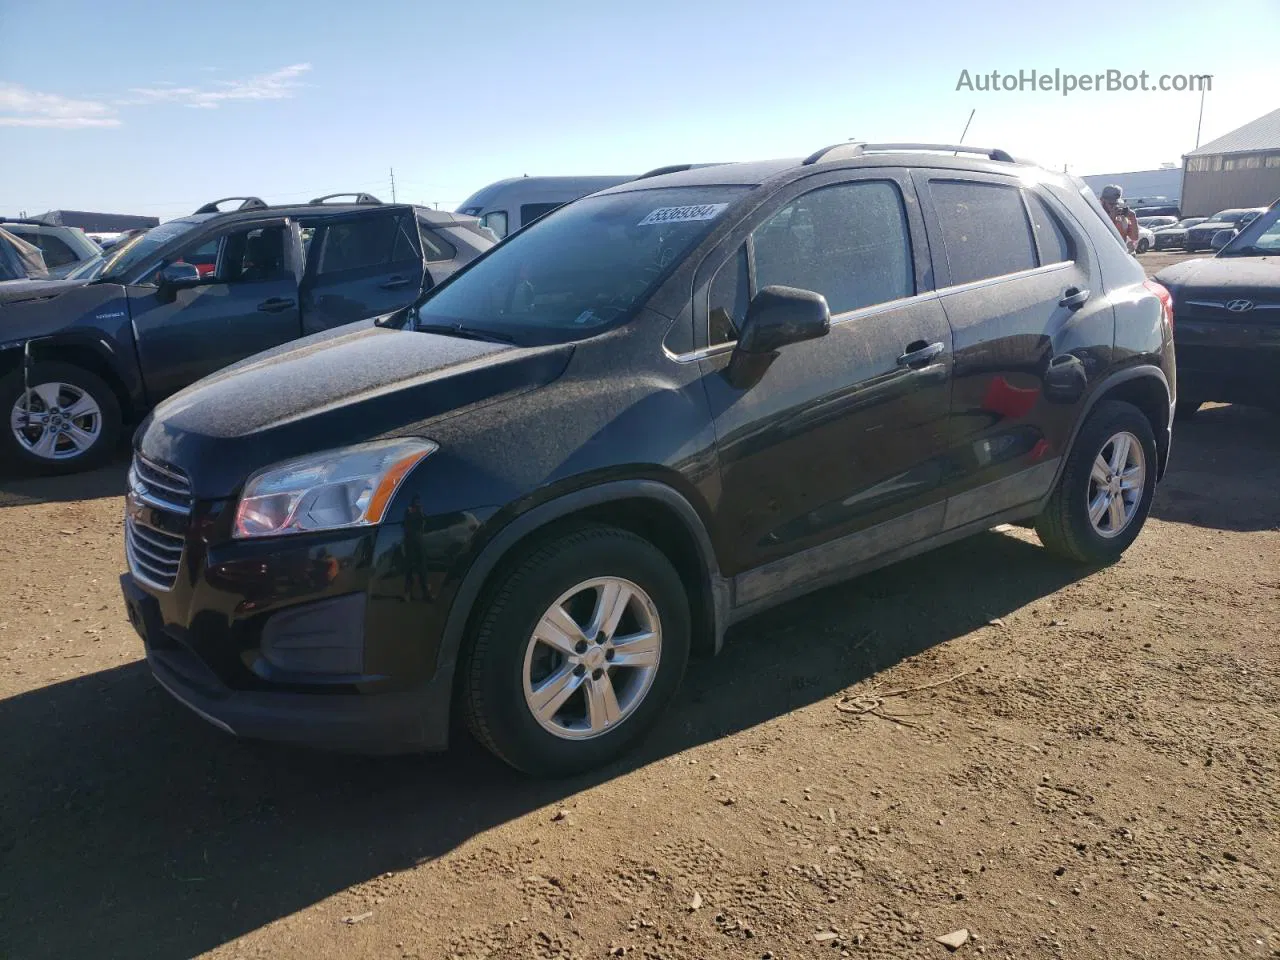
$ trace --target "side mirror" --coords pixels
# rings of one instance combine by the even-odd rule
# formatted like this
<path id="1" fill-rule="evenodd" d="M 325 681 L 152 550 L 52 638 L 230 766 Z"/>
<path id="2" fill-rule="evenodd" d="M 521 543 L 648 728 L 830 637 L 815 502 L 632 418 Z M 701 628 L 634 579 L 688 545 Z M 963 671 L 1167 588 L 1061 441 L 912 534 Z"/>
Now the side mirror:
<path id="1" fill-rule="evenodd" d="M 824 296 L 816 292 L 778 285 L 763 288 L 750 301 L 740 334 L 727 371 L 728 379 L 734 386 L 745 389 L 758 382 L 775 358 L 779 349 L 788 345 L 825 336 L 830 331 L 830 311 Z"/>
<path id="2" fill-rule="evenodd" d="M 198 268 L 194 265 L 186 263 L 169 263 L 162 268 L 160 276 L 160 283 L 165 286 L 176 287 L 187 286 L 199 282 L 201 278 Z"/>
<path id="3" fill-rule="evenodd" d="M 1216 251 L 1220 250 L 1228 244 L 1237 234 L 1237 230 L 1227 229 L 1216 231 L 1211 240 L 1211 248 Z"/>

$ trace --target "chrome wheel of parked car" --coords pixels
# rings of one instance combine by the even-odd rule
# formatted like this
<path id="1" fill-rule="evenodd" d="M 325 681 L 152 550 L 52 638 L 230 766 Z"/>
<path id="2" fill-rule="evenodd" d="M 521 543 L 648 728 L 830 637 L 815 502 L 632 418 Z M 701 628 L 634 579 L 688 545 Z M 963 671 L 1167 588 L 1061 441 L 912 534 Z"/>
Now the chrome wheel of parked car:
<path id="1" fill-rule="evenodd" d="M 541 727 L 559 738 L 574 739 L 593 738 L 616 727 L 635 711 L 651 687 L 658 670 L 662 644 L 662 626 L 653 600 L 637 584 L 619 577 L 606 577 L 585 581 L 564 592 L 542 617 L 527 643 L 523 671 L 525 702 Z"/>
<path id="2" fill-rule="evenodd" d="M 1110 438 L 1095 459 L 1088 484 L 1088 515 L 1094 530 L 1102 537 L 1111 538 L 1121 533 L 1136 515 L 1143 497 L 1146 477 L 1146 463 L 1141 442 L 1130 432 L 1119 432 Z"/>
<path id="3" fill-rule="evenodd" d="M 59 382 L 45 382 L 32 387 L 20 396 L 12 406 L 10 422 L 14 437 L 22 448 L 38 458 L 54 461 L 79 457 L 93 447 L 101 434 L 103 423 L 101 408 L 90 393 L 74 384 Z"/>

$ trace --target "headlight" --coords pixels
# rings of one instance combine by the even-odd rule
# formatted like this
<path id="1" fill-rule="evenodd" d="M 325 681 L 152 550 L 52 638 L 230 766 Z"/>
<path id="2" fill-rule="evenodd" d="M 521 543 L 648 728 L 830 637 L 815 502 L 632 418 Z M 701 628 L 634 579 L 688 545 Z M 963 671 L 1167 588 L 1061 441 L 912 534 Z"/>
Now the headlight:
<path id="1" fill-rule="evenodd" d="M 429 440 L 406 438 L 367 444 L 320 453 L 279 463 L 253 474 L 245 485 L 235 515 L 234 538 L 249 538 L 372 525 L 380 522 L 392 497 L 403 479 L 415 465 L 438 448 Z"/>

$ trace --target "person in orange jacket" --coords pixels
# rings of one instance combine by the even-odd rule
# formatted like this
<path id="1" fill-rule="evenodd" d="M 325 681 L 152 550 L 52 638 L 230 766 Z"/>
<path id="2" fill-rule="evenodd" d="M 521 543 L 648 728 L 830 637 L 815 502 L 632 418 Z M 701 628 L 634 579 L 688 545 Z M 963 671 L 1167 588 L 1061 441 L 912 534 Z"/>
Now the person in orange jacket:
<path id="1" fill-rule="evenodd" d="M 1121 186 L 1116 185 L 1106 185 L 1099 196 L 1101 204 L 1124 240 L 1128 250 L 1132 253 L 1136 250 L 1139 238 L 1139 227 L 1136 215 L 1123 201 Z"/>

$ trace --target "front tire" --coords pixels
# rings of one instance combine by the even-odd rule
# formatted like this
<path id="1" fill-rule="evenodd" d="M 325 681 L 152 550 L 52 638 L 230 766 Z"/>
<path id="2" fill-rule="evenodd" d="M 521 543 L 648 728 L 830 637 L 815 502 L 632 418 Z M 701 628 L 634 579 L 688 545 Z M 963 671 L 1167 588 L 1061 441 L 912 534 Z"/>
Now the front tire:
<path id="1" fill-rule="evenodd" d="M 1155 489 L 1158 455 L 1152 426 L 1140 409 L 1122 401 L 1104 401 L 1088 416 L 1068 456 L 1062 475 L 1043 513 L 1036 520 L 1036 530 L 1045 548 L 1068 559 L 1089 564 L 1104 564 L 1116 561 L 1140 533 L 1148 515 Z"/>
<path id="2" fill-rule="evenodd" d="M 16 369 L 0 381 L 0 407 L 6 419 L 1 446 L 6 454 L 6 460 L 20 464 L 33 471 L 49 474 L 71 473 L 97 466 L 111 455 L 118 440 L 122 419 L 119 403 L 112 389 L 98 376 L 82 368 L 62 362 L 43 362 L 32 365 L 26 378 L 31 388 L 25 389 L 22 368 Z"/>
<path id="3" fill-rule="evenodd" d="M 1149 243 L 1145 238 L 1138 240 L 1136 251 L 1139 254 L 1144 254 L 1151 248 Z"/>
<path id="4" fill-rule="evenodd" d="M 488 591 L 462 665 L 463 711 L 472 734 L 498 757 L 519 770 L 537 776 L 566 776 L 608 763 L 629 749 L 655 722 L 678 688 L 689 656 L 691 624 L 688 598 L 677 572 L 658 548 L 632 533 L 612 527 L 592 525 L 534 547 L 513 562 Z"/>

